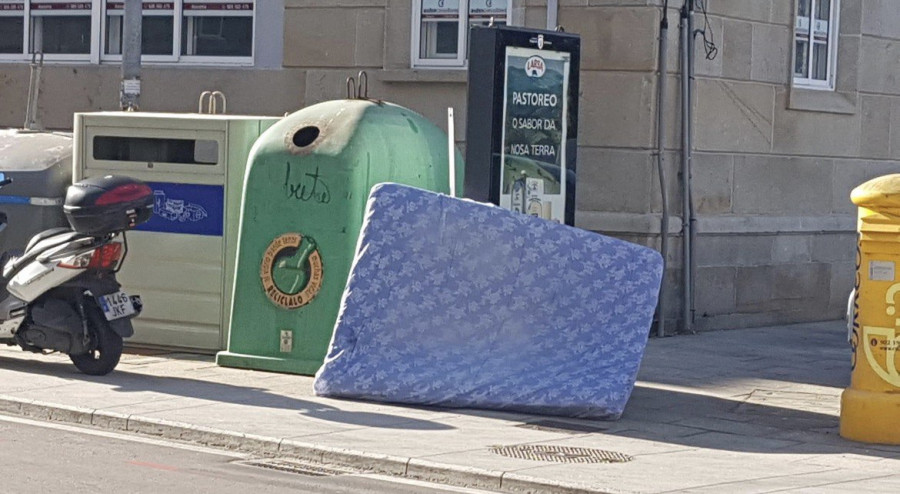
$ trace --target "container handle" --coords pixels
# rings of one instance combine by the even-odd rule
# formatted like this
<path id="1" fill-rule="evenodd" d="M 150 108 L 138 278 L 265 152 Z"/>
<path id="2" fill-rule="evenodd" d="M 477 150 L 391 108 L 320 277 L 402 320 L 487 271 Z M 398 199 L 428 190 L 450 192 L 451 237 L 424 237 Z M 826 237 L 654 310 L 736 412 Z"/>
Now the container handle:
<path id="1" fill-rule="evenodd" d="M 356 83 L 355 79 L 351 76 L 346 79 L 347 99 L 357 99 L 357 92 Z"/>
<path id="2" fill-rule="evenodd" d="M 202 114 L 203 112 L 203 102 L 205 97 L 211 97 L 211 91 L 203 91 L 200 96 L 198 104 L 198 113 Z"/>
<path id="3" fill-rule="evenodd" d="M 358 98 L 363 99 L 368 99 L 368 77 L 366 71 L 360 71 L 358 74 L 358 81 L 357 92 Z"/>
<path id="4" fill-rule="evenodd" d="M 368 99 L 368 77 L 366 71 L 360 71 L 355 79 L 351 76 L 346 78 L 347 99 Z"/>
<path id="5" fill-rule="evenodd" d="M 227 101 L 225 95 L 221 91 L 215 90 L 217 91 L 203 91 L 200 96 L 198 104 L 198 113 L 204 114 L 203 105 L 206 98 L 207 110 L 205 113 L 210 114 L 218 114 L 218 101 L 221 100 L 222 108 L 222 114 L 227 113 Z"/>

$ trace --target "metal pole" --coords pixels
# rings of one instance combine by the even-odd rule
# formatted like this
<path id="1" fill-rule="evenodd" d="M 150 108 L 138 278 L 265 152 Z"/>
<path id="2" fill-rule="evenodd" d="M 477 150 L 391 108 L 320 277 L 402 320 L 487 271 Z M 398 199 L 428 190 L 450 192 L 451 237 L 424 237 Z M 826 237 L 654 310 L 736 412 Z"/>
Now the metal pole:
<path id="1" fill-rule="evenodd" d="M 695 0 L 688 0 L 688 54 L 688 131 L 687 189 L 688 193 L 686 203 L 688 209 L 689 231 L 690 241 L 689 245 L 690 249 L 689 265 L 691 285 L 690 296 L 690 307 L 688 324 L 685 328 L 687 332 L 693 332 L 696 312 L 695 306 L 696 292 L 695 288 L 696 272 L 696 254 L 695 256 L 697 230 L 696 225 L 696 217 L 693 204 L 692 195 L 693 138 L 694 126 L 694 107 L 693 103 L 694 97 L 695 65 L 695 45 L 696 33 L 694 23 Z"/>
<path id="2" fill-rule="evenodd" d="M 663 11 L 659 34 L 659 63 L 657 117 L 657 163 L 660 186 L 662 206 L 661 235 L 661 254 L 663 258 L 663 269 L 658 307 L 657 337 L 665 337 L 665 320 L 667 311 L 666 294 L 666 273 L 668 249 L 668 237 L 669 219 L 667 185 L 664 162 L 665 136 L 665 116 L 666 102 L 668 34 L 668 0 L 666 0 Z"/>
<path id="3" fill-rule="evenodd" d="M 142 0 L 125 0 L 123 21 L 121 78 L 120 99 L 120 105 L 122 110 L 138 110 L 140 105 L 140 94 L 142 26 Z"/>
<path id="4" fill-rule="evenodd" d="M 43 62 L 43 19 L 36 17 L 33 27 L 34 28 L 31 34 L 32 40 L 32 62 L 30 68 L 30 72 L 29 91 L 26 109 L 25 129 L 33 130 L 37 130 L 37 114 L 40 85 L 41 73 Z"/>
<path id="5" fill-rule="evenodd" d="M 451 197 L 458 197 L 456 191 L 456 174 L 455 151 L 455 138 L 454 115 L 454 111 L 452 107 L 448 107 L 448 149 L 449 169 L 448 173 L 449 177 L 449 189 Z"/>
<path id="6" fill-rule="evenodd" d="M 689 14 L 688 7 L 689 0 L 685 0 L 680 16 L 681 86 L 682 114 L 682 155 L 681 159 L 682 191 L 683 204 L 682 209 L 683 270 L 683 308 L 682 313 L 684 324 L 684 330 L 688 332 L 692 331 L 691 305 L 692 293 L 692 272 L 690 268 L 692 261 L 690 208 L 690 150 L 691 146 L 690 137 L 690 121 L 691 117 L 690 108 L 690 72 L 689 41 L 690 35 L 688 21 Z"/>
<path id="7" fill-rule="evenodd" d="M 558 0 L 548 0 L 547 5 L 547 15 L 546 30 L 555 30 L 558 25 Z"/>
<path id="8" fill-rule="evenodd" d="M 41 74 L 44 56 L 43 53 L 34 53 L 32 56 L 32 62 L 30 66 L 30 72 L 29 91 L 26 109 L 25 129 L 30 130 L 38 130 L 39 126 L 37 120 L 38 103 L 41 81 Z"/>

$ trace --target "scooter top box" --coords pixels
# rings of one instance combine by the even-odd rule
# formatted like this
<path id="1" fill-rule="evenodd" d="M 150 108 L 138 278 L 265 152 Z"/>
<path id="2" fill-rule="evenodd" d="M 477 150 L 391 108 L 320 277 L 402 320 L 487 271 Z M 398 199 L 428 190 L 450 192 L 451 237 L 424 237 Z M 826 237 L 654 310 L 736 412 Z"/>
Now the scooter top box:
<path id="1" fill-rule="evenodd" d="M 129 177 L 108 175 L 108 176 L 90 178 L 76 183 L 68 187 L 64 207 L 64 212 L 71 226 L 76 232 L 89 235 L 112 233 L 131 229 L 149 220 L 153 213 L 153 190 L 143 182 Z"/>

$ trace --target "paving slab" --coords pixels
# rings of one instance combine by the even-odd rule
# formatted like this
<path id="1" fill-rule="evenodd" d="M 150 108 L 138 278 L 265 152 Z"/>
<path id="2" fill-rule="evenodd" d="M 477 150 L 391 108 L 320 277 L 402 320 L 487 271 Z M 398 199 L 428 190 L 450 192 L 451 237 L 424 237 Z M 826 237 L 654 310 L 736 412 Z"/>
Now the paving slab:
<path id="1" fill-rule="evenodd" d="M 65 356 L 28 354 L 13 348 L 0 348 L 0 412 L 168 438 L 251 452 L 261 456 L 281 456 L 506 492 L 584 493 L 619 492 L 894 492 L 900 488 L 900 447 L 854 443 L 838 437 L 840 392 L 849 384 L 850 358 L 843 321 L 715 332 L 650 340 L 632 398 L 621 420 L 608 422 L 483 410 L 452 409 L 321 398 L 312 393 L 312 377 L 217 367 L 211 357 L 180 352 L 138 351 L 124 355 L 116 372 L 102 378 L 80 375 Z M 501 456 L 492 447 L 523 445 L 569 450 L 581 448 L 619 453 L 631 459 L 622 463 L 581 463 Z"/>

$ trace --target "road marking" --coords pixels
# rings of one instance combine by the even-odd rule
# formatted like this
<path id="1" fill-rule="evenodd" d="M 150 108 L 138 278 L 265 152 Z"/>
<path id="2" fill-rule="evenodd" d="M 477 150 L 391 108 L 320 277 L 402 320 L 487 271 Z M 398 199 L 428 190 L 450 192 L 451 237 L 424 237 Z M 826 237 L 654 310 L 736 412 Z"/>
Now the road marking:
<path id="1" fill-rule="evenodd" d="M 98 430 L 56 423 L 51 423 L 4 415 L 0 415 L 0 422 L 7 422 L 27 425 L 89 435 L 145 444 L 172 448 L 208 454 L 240 459 L 247 459 L 252 457 L 249 454 L 226 451 L 199 446 L 186 444 L 164 440 L 140 437 L 127 434 Z"/>
<path id="2" fill-rule="evenodd" d="M 178 469 L 177 467 L 159 464 L 134 460 L 126 462 L 126 463 L 134 466 L 145 467 L 153 469 L 167 471 L 177 471 Z"/>

